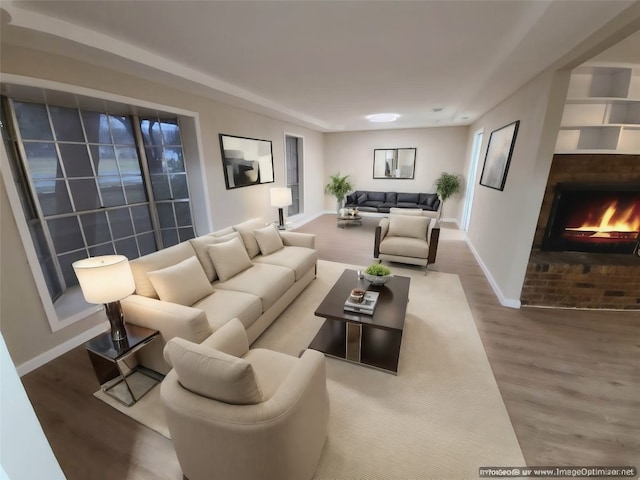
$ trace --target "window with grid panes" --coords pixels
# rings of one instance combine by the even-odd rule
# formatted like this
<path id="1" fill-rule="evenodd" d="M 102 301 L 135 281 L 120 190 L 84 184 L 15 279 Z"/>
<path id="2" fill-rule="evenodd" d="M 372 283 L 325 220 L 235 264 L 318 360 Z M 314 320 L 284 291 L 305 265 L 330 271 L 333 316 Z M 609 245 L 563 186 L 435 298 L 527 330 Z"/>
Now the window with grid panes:
<path id="1" fill-rule="evenodd" d="M 78 284 L 71 265 L 75 261 L 89 256 L 120 254 L 133 259 L 193 236 L 188 193 L 177 118 L 159 121 L 86 110 L 27 102 L 10 101 L 15 116 L 18 150 L 23 160 L 24 176 L 32 197 L 36 216 L 43 222 L 43 236 L 36 243 L 52 250 L 56 277 L 65 289 Z M 136 129 L 148 122 L 171 125 L 171 142 L 162 143 L 161 162 L 175 165 L 176 156 L 182 167 L 174 167 L 184 175 L 184 188 L 180 190 L 180 181 L 176 182 L 180 208 L 170 207 L 182 217 L 180 227 L 174 225 L 174 236 L 163 231 L 169 229 L 164 211 L 167 203 L 172 204 L 176 197 L 165 199 L 160 195 L 155 202 L 145 180 L 144 157 L 139 156 L 142 146 L 138 145 Z M 154 214 L 159 218 L 160 228 L 154 220 Z M 46 270 L 45 277 L 53 275 Z M 187 209 L 187 215 L 179 208 Z M 148 168 L 158 159 L 154 158 Z"/>

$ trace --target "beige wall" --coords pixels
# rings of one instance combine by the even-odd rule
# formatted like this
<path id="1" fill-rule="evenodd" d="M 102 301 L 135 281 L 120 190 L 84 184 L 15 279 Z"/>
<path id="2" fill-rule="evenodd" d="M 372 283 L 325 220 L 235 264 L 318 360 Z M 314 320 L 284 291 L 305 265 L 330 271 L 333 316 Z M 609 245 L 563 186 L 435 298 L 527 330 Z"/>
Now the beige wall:
<path id="1" fill-rule="evenodd" d="M 484 135 L 479 164 L 468 237 L 493 281 L 507 301 L 518 302 L 525 274 L 538 216 L 551 163 L 568 84 L 569 72 L 543 73 L 485 115 L 471 126 L 468 139 L 470 146 L 474 132 L 483 127 Z M 478 185 L 491 132 L 516 120 L 521 120 L 504 190 L 500 191 Z"/>
<path id="2" fill-rule="evenodd" d="M 284 162 L 284 132 L 304 137 L 305 215 L 314 215 L 324 209 L 323 185 L 316 180 L 324 177 L 323 156 L 323 135 L 318 132 L 229 106 L 156 83 L 149 79 L 141 79 L 62 57 L 3 44 L 1 70 L 6 73 L 50 80 L 93 89 L 199 113 L 200 135 L 204 156 L 204 178 L 208 189 L 213 227 L 217 229 L 258 215 L 270 220 L 277 221 L 277 210 L 269 206 L 269 191 L 272 186 L 283 186 L 285 181 Z M 1 210 L 1 309 L 0 326 L 13 360 L 18 366 L 70 340 L 104 320 L 103 313 L 52 333 L 32 276 L 3 184 L 0 194 Z M 273 144 L 275 183 L 242 188 L 226 191 L 218 137 L 220 133 L 271 140 Z"/>
<path id="3" fill-rule="evenodd" d="M 332 133 L 325 134 L 325 185 L 329 176 L 339 172 L 343 175 L 348 174 L 355 189 L 362 190 L 435 193 L 434 182 L 443 171 L 458 174 L 463 173 L 467 140 L 469 127 L 464 127 L 449 127 Z M 415 179 L 388 180 L 384 179 L 373 179 L 373 159 L 374 149 L 399 148 L 412 148 L 416 148 Z M 449 198 L 443 209 L 443 218 L 452 218 L 459 219 L 462 205 L 462 195 Z M 336 203 L 333 197 L 325 196 L 325 207 L 331 210 L 335 209 Z"/>

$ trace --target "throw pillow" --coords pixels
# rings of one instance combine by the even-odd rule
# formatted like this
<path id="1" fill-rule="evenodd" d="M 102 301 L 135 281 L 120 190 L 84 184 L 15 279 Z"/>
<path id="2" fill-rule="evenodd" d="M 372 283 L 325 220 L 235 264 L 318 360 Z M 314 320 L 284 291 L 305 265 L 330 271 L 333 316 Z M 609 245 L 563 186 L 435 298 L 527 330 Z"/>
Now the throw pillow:
<path id="1" fill-rule="evenodd" d="M 167 344 L 164 350 L 165 356 L 174 369 L 182 386 L 196 394 L 230 404 L 243 405 L 257 404 L 261 402 L 263 397 L 261 389 L 257 383 L 252 365 L 246 360 L 194 343 L 178 337 L 173 337 Z"/>
<path id="2" fill-rule="evenodd" d="M 278 231 L 274 225 L 269 225 L 269 226 L 259 229 L 254 230 L 253 232 L 259 247 L 262 255 L 267 255 L 283 248 L 284 246 L 282 240 Z"/>
<path id="3" fill-rule="evenodd" d="M 239 273 L 253 266 L 253 265 L 242 242 L 238 237 L 233 239 L 219 244 L 208 245 L 207 249 L 219 278 L 221 282 L 225 282 Z"/>
<path id="4" fill-rule="evenodd" d="M 389 236 L 414 238 L 426 241 L 427 229 L 430 221 L 429 217 L 406 215 L 401 215 L 391 214 L 389 217 Z"/>
<path id="5" fill-rule="evenodd" d="M 193 256 L 177 264 L 160 270 L 152 271 L 147 273 L 149 280 L 158 294 L 160 300 L 187 306 L 191 306 L 199 300 L 215 292 L 214 291 L 197 257 Z"/>
<path id="6" fill-rule="evenodd" d="M 357 201 L 360 205 L 365 203 L 368 199 L 368 197 L 366 193 L 363 193 L 358 197 Z"/>
<path id="7" fill-rule="evenodd" d="M 254 230 L 264 227 L 266 223 L 262 218 L 255 218 L 250 220 L 249 220 L 233 226 L 234 229 L 239 232 L 245 245 L 246 250 L 251 259 L 260 253 L 259 247 L 253 233 Z"/>

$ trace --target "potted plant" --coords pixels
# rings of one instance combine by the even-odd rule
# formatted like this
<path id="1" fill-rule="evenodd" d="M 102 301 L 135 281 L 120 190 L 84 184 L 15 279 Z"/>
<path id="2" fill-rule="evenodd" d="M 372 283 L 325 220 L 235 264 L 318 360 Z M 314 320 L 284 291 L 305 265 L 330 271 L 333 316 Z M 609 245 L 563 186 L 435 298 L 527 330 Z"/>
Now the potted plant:
<path id="1" fill-rule="evenodd" d="M 348 179 L 350 175 L 340 176 L 339 171 L 337 174 L 330 176 L 330 181 L 325 187 L 325 192 L 330 194 L 336 198 L 337 202 L 337 212 L 342 208 L 344 198 L 347 193 L 354 189 Z"/>
<path id="2" fill-rule="evenodd" d="M 370 265 L 364 270 L 363 274 L 365 279 L 370 282 L 374 286 L 378 286 L 383 285 L 390 280 L 393 276 L 390 269 L 387 267 L 378 263 L 375 263 Z"/>
<path id="3" fill-rule="evenodd" d="M 443 204 L 447 199 L 461 191 L 461 176 L 459 175 L 451 174 L 443 171 L 441 175 L 435 182 L 436 191 L 441 198 Z M 442 209 L 439 211 L 442 212 Z"/>

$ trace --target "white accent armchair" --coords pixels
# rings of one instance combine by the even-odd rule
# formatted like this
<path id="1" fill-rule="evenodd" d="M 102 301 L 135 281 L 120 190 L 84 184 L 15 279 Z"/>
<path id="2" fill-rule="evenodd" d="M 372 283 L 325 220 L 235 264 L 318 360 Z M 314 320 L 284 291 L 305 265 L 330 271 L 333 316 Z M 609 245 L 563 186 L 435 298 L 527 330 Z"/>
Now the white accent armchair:
<path id="1" fill-rule="evenodd" d="M 440 226 L 437 220 L 425 214 L 420 210 L 402 209 L 391 208 L 389 217 L 381 220 L 375 230 L 374 249 L 374 257 L 380 260 L 425 266 L 425 271 L 429 264 L 435 263 L 440 230 Z"/>
<path id="2" fill-rule="evenodd" d="M 324 356 L 319 352 L 307 349 L 300 358 L 264 349 L 249 350 L 245 329 L 238 319 L 233 319 L 215 332 L 200 345 L 177 337 L 169 341 L 164 350 L 166 360 L 174 367 L 161 384 L 161 396 L 174 446 L 185 477 L 191 480 L 208 480 L 215 478 L 230 480 L 308 480 L 313 477 L 326 437 L 329 408 Z"/>

